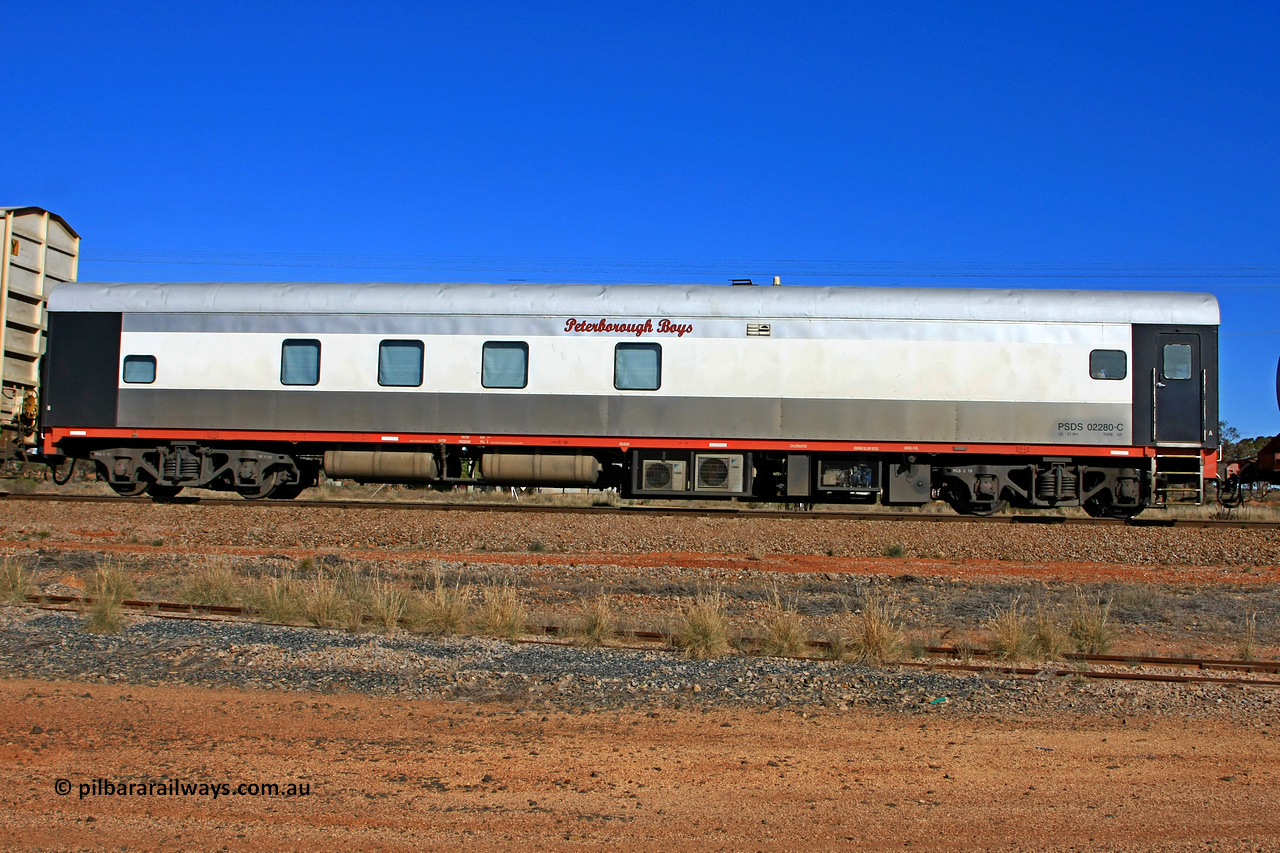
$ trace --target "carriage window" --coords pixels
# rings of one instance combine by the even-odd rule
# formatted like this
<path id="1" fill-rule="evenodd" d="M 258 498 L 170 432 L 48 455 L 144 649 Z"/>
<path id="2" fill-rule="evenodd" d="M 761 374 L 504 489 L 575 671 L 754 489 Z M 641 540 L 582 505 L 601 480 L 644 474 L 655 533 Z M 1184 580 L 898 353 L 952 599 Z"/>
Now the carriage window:
<path id="1" fill-rule="evenodd" d="M 281 383 L 285 385 L 315 385 L 319 383 L 320 369 L 320 342 L 316 340 L 293 340 L 284 340 L 282 347 L 281 368 Z"/>
<path id="2" fill-rule="evenodd" d="M 1090 376 L 1095 379 L 1120 380 L 1125 379 L 1127 375 L 1127 356 L 1124 351 L 1114 350 L 1093 350 L 1090 354 Z"/>
<path id="3" fill-rule="evenodd" d="M 619 343 L 615 349 L 615 388 L 622 390 L 657 390 L 661 383 L 661 348 L 660 344 L 635 343 Z"/>
<path id="4" fill-rule="evenodd" d="M 1163 378 L 1170 380 L 1185 380 L 1190 378 L 1192 370 L 1192 347 L 1188 344 L 1168 344 L 1163 347 L 1163 363 L 1162 372 Z"/>
<path id="5" fill-rule="evenodd" d="M 482 386 L 486 388 L 523 388 L 527 386 L 528 374 L 528 344 L 523 342 L 487 342 L 483 345 L 482 356 Z"/>
<path id="6" fill-rule="evenodd" d="M 423 375 L 424 345 L 421 341 L 398 340 L 383 340 L 379 346 L 378 383 L 383 386 L 417 387 L 422 384 Z"/>
<path id="7" fill-rule="evenodd" d="M 156 377 L 156 360 L 154 356 L 146 355 L 126 355 L 123 362 L 123 382 L 131 384 L 149 384 L 154 382 Z"/>

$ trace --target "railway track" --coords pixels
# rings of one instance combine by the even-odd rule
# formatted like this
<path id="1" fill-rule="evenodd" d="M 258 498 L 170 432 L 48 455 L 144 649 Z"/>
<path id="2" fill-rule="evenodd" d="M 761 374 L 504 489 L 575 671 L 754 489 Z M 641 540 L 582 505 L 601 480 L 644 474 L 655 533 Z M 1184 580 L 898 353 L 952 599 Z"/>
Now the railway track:
<path id="1" fill-rule="evenodd" d="M 804 519 L 855 521 L 902 521 L 1010 525 L 1120 526 L 1135 528 L 1224 528 L 1269 530 L 1280 529 L 1280 521 L 1257 521 L 1233 519 L 1135 518 L 1126 520 L 1048 515 L 1001 515 L 982 517 L 943 513 L 914 513 L 879 511 L 799 510 L 749 508 L 740 506 L 706 507 L 634 505 L 618 506 L 565 506 L 510 503 L 463 503 L 356 500 L 304 500 L 248 502 L 241 498 L 181 497 L 162 499 L 93 495 L 19 494 L 0 491 L 0 500 L 78 503 L 104 503 L 137 505 L 250 506 L 274 508 L 314 508 L 373 509 L 430 512 L 460 511 L 498 513 L 525 513 L 654 517 L 671 516 Z"/>
<path id="2" fill-rule="evenodd" d="M 990 673 L 1041 678 L 1076 677 L 1092 680 L 1118 680 L 1189 684 L 1212 684 L 1280 688 L 1280 678 L 1259 678 L 1258 675 L 1280 675 L 1280 661 L 1208 659 L 1135 655 L 1066 654 L 1061 661 L 1039 666 L 1020 666 L 1007 662 L 998 662 L 990 650 L 974 649 L 963 652 L 955 646 L 932 646 L 925 650 L 935 661 L 896 661 L 886 665 L 955 672 Z M 133 613 L 161 618 L 200 620 L 259 621 L 243 606 L 198 604 L 150 600 L 126 599 L 120 604 Z M 670 647 L 671 635 L 657 631 L 627 631 L 616 633 L 616 649 L 652 651 L 657 647 Z M 93 605 L 93 599 L 76 596 L 43 595 L 28 597 L 27 603 L 44 609 L 77 612 Z M 561 625 L 532 626 L 528 636 L 514 641 L 519 643 L 571 645 L 573 640 L 564 638 L 566 631 Z M 744 638 L 743 653 L 761 656 L 758 640 Z M 816 654 L 830 650 L 830 644 L 820 639 L 807 644 Z M 1135 671 L 1140 667 L 1198 671 L 1196 673 Z M 825 655 L 791 656 L 798 660 L 829 660 Z M 1094 666 L 1129 667 L 1129 672 L 1113 669 L 1093 669 Z M 1211 675 L 1202 673 L 1241 673 L 1237 675 Z M 310 626 L 282 626 L 318 630 Z M 977 663 L 978 657 L 990 662 Z"/>

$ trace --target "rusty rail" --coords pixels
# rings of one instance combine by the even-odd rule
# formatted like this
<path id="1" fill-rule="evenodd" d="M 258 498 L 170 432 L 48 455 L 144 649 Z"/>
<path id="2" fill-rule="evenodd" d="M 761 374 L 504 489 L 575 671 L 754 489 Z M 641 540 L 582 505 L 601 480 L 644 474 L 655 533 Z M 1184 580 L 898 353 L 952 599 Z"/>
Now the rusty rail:
<path id="1" fill-rule="evenodd" d="M 1096 680 L 1122 680 L 1190 684 L 1217 684 L 1280 688 L 1280 680 L 1184 674 L 1104 671 L 1081 668 L 1081 664 L 1091 664 L 1193 668 L 1205 671 L 1236 671 L 1246 673 L 1280 673 L 1280 661 L 1206 659 L 1156 656 L 1067 654 L 1063 663 L 1077 665 L 1059 666 L 1022 667 L 1010 664 L 919 661 L 893 661 L 885 665 L 927 669 L 936 671 L 985 672 L 1031 677 L 1052 677 L 1075 676 Z M 127 599 L 121 602 L 122 606 L 161 618 L 192 619 L 226 618 L 252 620 L 252 611 L 244 606 L 206 604 Z M 652 649 L 655 644 L 670 645 L 672 635 L 658 631 L 619 631 L 614 635 L 625 644 L 614 648 L 636 650 Z M 93 598 L 61 595 L 28 596 L 27 602 L 47 609 L 73 611 L 92 606 Z M 543 644 L 554 643 L 569 645 L 572 641 L 563 626 L 545 625 L 532 628 L 529 632 L 558 640 L 523 638 L 516 642 Z M 953 658 L 961 653 L 953 646 L 927 647 L 927 654 Z M 758 638 L 743 638 L 742 651 L 760 656 Z M 995 657 L 989 650 L 975 649 L 965 653 L 970 657 Z M 810 641 L 807 646 L 816 650 L 830 649 L 827 641 Z M 829 660 L 820 656 L 794 656 L 789 659 L 816 661 Z M 648 641 L 648 645 L 624 645 L 628 642 Z M 309 626 L 289 625 L 284 627 L 313 628 Z"/>

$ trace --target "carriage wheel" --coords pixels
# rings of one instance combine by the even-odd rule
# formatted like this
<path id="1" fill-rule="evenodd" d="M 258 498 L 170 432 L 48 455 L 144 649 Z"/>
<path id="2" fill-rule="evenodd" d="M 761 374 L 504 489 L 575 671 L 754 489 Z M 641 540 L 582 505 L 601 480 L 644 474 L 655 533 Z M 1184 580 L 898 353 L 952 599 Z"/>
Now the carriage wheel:
<path id="1" fill-rule="evenodd" d="M 282 485 L 283 471 L 277 470 L 269 473 L 262 479 L 260 484 L 256 486 L 237 486 L 236 491 L 244 498 L 250 500 L 271 498 Z"/>
<path id="2" fill-rule="evenodd" d="M 982 517 L 992 516 L 1006 509 L 1008 505 L 1008 501 L 1002 499 L 992 502 L 978 502 L 954 500 L 949 503 L 958 514 Z"/>

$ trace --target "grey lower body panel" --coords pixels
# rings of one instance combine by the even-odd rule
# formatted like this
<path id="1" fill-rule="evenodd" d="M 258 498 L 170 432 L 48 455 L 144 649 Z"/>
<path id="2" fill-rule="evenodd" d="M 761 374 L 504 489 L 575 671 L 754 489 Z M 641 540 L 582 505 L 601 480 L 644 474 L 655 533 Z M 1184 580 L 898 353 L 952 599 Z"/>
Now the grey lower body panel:
<path id="1" fill-rule="evenodd" d="M 807 441 L 859 441 L 1129 445 L 1129 404 L 1062 404 L 962 401 L 845 400 L 480 394 L 445 394 L 421 392 L 231 391 L 126 388 L 119 391 L 118 427 L 145 429 L 325 431 L 652 438 L 706 438 Z M 1108 432 L 1085 428 L 1096 425 L 1121 426 Z M 1082 428 L 1063 434 L 1063 422 Z"/>

